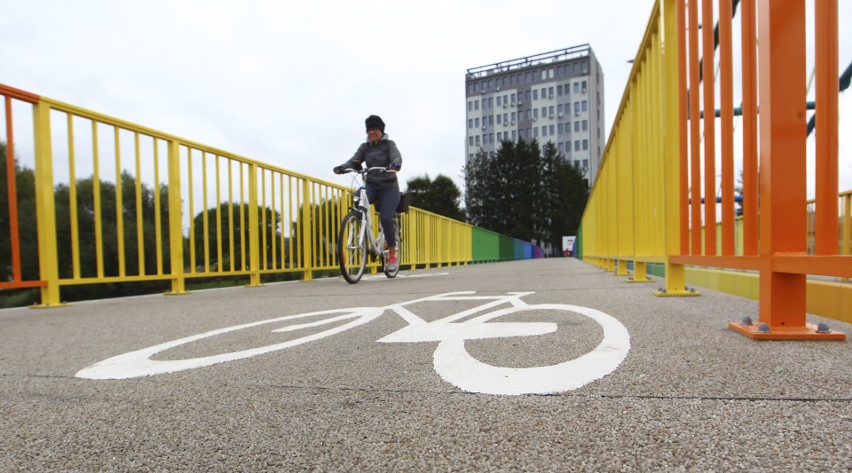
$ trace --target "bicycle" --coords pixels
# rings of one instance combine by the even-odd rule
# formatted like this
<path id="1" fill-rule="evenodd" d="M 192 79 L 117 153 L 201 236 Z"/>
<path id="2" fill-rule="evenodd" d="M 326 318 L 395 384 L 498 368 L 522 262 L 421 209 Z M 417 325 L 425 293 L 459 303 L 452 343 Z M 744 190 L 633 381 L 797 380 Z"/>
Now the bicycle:
<path id="1" fill-rule="evenodd" d="M 399 262 L 392 271 L 388 268 L 388 249 L 386 248 L 384 234 L 380 220 L 378 226 L 378 237 L 374 236 L 370 207 L 365 185 L 367 175 L 371 172 L 394 172 L 382 167 L 373 167 L 361 170 L 347 169 L 342 173 L 355 173 L 353 180 L 353 199 L 351 209 L 343 218 L 338 235 L 337 248 L 337 256 L 341 273 L 346 281 L 351 284 L 357 284 L 363 276 L 368 256 L 373 263 L 380 258 L 384 274 L 389 278 L 395 278 L 399 271 Z M 399 217 L 399 213 L 394 214 L 394 223 L 397 245 L 397 262 L 402 260 L 402 244 Z"/>

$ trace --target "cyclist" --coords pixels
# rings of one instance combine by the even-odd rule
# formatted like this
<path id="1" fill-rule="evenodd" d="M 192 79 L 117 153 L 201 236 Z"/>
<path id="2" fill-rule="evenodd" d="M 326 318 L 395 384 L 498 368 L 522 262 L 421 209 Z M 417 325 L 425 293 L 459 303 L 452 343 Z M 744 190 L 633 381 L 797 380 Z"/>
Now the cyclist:
<path id="1" fill-rule="evenodd" d="M 339 174 L 348 169 L 361 169 L 362 164 L 366 163 L 367 168 L 376 167 L 384 167 L 392 171 L 400 171 L 402 162 L 402 157 L 394 141 L 390 140 L 385 131 L 385 123 L 378 115 L 370 115 L 365 121 L 367 137 L 367 141 L 361 144 L 351 159 L 339 166 L 334 167 L 333 172 Z M 365 185 L 369 202 L 377 205 L 386 243 L 388 247 L 388 269 L 392 271 L 396 269 L 398 263 L 397 258 L 394 219 L 394 215 L 400 200 L 400 192 L 396 172 L 374 172 L 367 176 Z"/>

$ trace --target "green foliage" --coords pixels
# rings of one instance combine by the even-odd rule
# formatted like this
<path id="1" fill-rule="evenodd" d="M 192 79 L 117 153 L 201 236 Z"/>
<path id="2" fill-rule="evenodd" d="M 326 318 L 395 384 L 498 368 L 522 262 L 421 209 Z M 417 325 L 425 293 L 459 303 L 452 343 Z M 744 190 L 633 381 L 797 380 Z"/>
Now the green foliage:
<path id="1" fill-rule="evenodd" d="M 459 206 L 461 199 L 461 192 L 455 184 L 449 177 L 439 174 L 433 181 L 427 175 L 415 177 L 407 182 L 407 192 L 412 206 L 450 218 L 465 221 L 465 212 Z"/>
<path id="2" fill-rule="evenodd" d="M 492 158 L 480 152 L 464 167 L 468 219 L 472 224 L 522 240 L 548 245 L 556 249 L 561 249 L 561 236 L 576 234 L 589 193 L 582 170 L 578 169 L 557 152 L 555 146 L 549 142 L 544 146 L 544 153 L 537 141 L 528 142 L 521 140 L 516 142 L 504 141 Z"/>

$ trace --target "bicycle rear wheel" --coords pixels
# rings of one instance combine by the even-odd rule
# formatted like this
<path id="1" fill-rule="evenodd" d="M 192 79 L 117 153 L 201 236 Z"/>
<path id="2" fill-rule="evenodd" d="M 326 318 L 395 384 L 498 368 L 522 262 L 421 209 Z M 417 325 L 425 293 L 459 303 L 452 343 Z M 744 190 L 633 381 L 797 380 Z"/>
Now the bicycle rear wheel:
<path id="1" fill-rule="evenodd" d="M 383 270 L 385 275 L 389 278 L 395 278 L 399 272 L 403 256 L 402 249 L 403 248 L 401 236 L 399 216 L 398 215 L 394 217 L 394 221 L 396 240 L 396 248 L 397 264 L 394 270 L 389 270 L 387 262 L 387 253 L 383 253 Z"/>
<path id="2" fill-rule="evenodd" d="M 367 244 L 361 212 L 353 210 L 346 215 L 342 221 L 337 243 L 337 254 L 341 273 L 346 281 L 351 284 L 357 283 L 361 278 L 364 272 L 367 258 Z"/>

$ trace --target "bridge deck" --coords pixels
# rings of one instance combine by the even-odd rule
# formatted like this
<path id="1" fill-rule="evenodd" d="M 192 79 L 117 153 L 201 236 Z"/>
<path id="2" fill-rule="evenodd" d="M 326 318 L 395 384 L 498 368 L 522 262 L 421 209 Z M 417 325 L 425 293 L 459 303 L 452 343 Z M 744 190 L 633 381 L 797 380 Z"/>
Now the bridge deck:
<path id="1" fill-rule="evenodd" d="M 650 294 L 656 285 L 634 284 L 572 259 L 550 259 L 404 272 L 399 279 L 370 278 L 353 287 L 337 279 L 202 291 L 182 296 L 151 296 L 79 303 L 53 310 L 7 309 L 0 312 L 0 470 L 52 471 L 165 470 L 226 471 L 270 470 L 371 471 L 467 470 L 584 471 L 722 470 L 846 471 L 852 468 L 852 354 L 848 342 L 755 342 L 727 329 L 727 323 L 756 313 L 758 303 L 706 290 L 700 298 L 656 298 Z M 357 307 L 384 307 L 419 300 L 371 320 L 374 314 L 281 333 L 270 330 L 347 314 L 340 312 L 290 319 L 206 337 L 88 371 L 91 376 L 180 368 L 177 372 L 125 379 L 103 380 L 74 377 L 80 370 L 111 357 L 214 330 L 298 314 Z M 500 304 L 504 318 L 476 323 L 470 309 L 490 302 L 473 296 L 505 296 L 511 292 L 535 292 L 515 296 L 516 311 Z M 557 387 L 584 376 L 603 377 L 552 395 L 498 395 L 481 393 L 509 387 L 520 392 Z M 325 338 L 232 361 L 237 354 L 346 327 L 366 322 Z M 177 360 L 224 361 L 195 369 Z M 851 325 L 809 316 L 850 334 Z M 628 331 L 630 350 L 624 354 L 618 326 Z M 584 313 L 563 310 L 566 303 L 595 310 Z M 525 370 L 554 364 L 568 371 Z M 477 292 L 438 299 L 432 296 L 459 291 Z M 488 339 L 497 329 L 514 336 Z"/>

